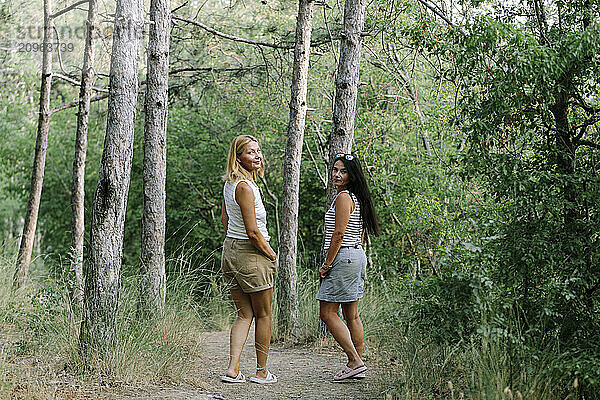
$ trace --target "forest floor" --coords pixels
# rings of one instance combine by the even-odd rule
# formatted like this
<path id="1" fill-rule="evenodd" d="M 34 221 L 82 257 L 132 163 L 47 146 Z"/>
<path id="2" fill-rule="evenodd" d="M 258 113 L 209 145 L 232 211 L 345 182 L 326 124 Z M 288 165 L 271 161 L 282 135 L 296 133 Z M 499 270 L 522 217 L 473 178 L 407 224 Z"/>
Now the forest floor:
<path id="1" fill-rule="evenodd" d="M 262 385 L 253 383 L 231 384 L 221 382 L 219 376 L 224 374 L 228 359 L 228 346 L 229 331 L 201 333 L 202 355 L 194 363 L 180 384 L 167 383 L 141 386 L 92 383 L 88 384 L 73 384 L 66 375 L 49 382 L 22 382 L 13 389 L 11 399 L 48 398 L 56 399 L 141 400 L 159 399 L 172 400 L 204 400 L 213 399 L 228 400 L 249 399 L 258 400 L 301 399 L 305 400 L 320 399 L 387 399 L 381 391 L 382 377 L 386 372 L 373 360 L 368 357 L 368 349 L 365 350 L 365 360 L 369 368 L 365 379 L 359 380 L 350 379 L 342 382 L 332 382 L 332 376 L 345 364 L 345 356 L 337 346 L 295 345 L 283 343 L 272 343 L 269 359 L 269 369 L 279 378 L 276 384 Z M 243 352 L 240 371 L 248 378 L 254 373 L 255 361 L 253 327 Z M 38 397 L 41 392 L 45 394 Z"/>

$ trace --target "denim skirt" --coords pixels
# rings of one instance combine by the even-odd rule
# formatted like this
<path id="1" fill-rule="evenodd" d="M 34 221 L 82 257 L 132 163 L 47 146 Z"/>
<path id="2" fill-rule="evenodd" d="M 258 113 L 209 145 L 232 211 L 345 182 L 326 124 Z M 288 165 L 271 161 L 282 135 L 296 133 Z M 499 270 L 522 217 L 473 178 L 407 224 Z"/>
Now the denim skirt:
<path id="1" fill-rule="evenodd" d="M 363 297 L 364 284 L 366 276 L 366 267 L 367 261 L 365 253 L 361 245 L 350 247 L 343 247 L 338 251 L 328 275 L 322 280 L 320 286 L 316 299 L 323 301 L 337 303 L 353 302 Z"/>

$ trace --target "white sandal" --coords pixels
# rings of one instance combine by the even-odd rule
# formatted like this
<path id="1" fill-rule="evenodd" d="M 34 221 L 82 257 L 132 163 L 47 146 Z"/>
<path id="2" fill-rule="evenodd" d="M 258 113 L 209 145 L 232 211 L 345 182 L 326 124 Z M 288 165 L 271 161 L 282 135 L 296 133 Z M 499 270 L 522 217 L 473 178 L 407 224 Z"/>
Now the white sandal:
<path id="1" fill-rule="evenodd" d="M 269 371 L 267 371 L 267 377 L 263 379 L 254 376 L 249 378 L 251 382 L 262 384 L 267 384 L 276 383 L 277 381 L 277 377 Z"/>
<path id="2" fill-rule="evenodd" d="M 237 373 L 239 374 L 235 377 L 231 377 L 226 375 L 220 377 L 221 381 L 229 383 L 245 383 L 246 381 L 246 379 L 244 375 L 240 372 Z"/>

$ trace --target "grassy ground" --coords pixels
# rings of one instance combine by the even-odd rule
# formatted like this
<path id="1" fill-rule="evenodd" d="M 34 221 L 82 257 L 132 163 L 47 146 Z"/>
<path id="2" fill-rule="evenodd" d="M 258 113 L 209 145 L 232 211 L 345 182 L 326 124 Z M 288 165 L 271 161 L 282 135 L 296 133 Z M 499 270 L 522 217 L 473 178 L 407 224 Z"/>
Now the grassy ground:
<path id="1" fill-rule="evenodd" d="M 215 275 L 202 293 L 182 275 L 169 281 L 167 308 L 163 319 L 150 323 L 140 322 L 136 317 L 137 279 L 124 278 L 118 319 L 119 337 L 117 348 L 105 358 L 84 365 L 78 353 L 78 334 L 81 314 L 71 308 L 64 282 L 55 277 L 49 279 L 41 259 L 37 260 L 31 271 L 31 281 L 23 291 L 12 291 L 12 275 L 16 251 L 3 249 L 0 255 L 0 398 L 10 398 L 19 392 L 18 398 L 56 398 L 48 389 L 48 383 L 66 377 L 76 384 L 145 384 L 161 382 L 181 383 L 200 354 L 199 338 L 202 331 L 220 331 L 228 329 L 236 314 L 228 295 Z M 577 383 L 567 388 L 556 384 L 565 380 L 540 373 L 551 359 L 512 360 L 507 356 L 506 345 L 491 339 L 455 342 L 454 346 L 436 344 L 423 332 L 419 333 L 405 321 L 406 305 L 411 296 L 398 290 L 389 292 L 369 283 L 360 307 L 366 338 L 365 354 L 367 361 L 387 365 L 381 379 L 386 399 L 485 399 L 502 400 L 517 399 L 542 400 L 577 399 Z M 314 299 L 319 282 L 313 270 L 301 269 L 298 278 L 299 312 L 299 342 L 338 349 L 319 319 L 318 302 Z M 273 341 L 288 341 L 277 332 L 277 309 L 273 306 Z"/>
<path id="2" fill-rule="evenodd" d="M 67 374 L 75 381 L 107 382 L 128 384 L 161 381 L 179 381 L 185 374 L 192 360 L 199 355 L 198 335 L 207 325 L 200 307 L 192 303 L 174 281 L 170 292 L 176 295 L 169 296 L 164 317 L 157 321 L 144 323 L 136 319 L 136 306 L 137 290 L 134 279 L 124 279 L 118 321 L 118 346 L 101 360 L 96 360 L 84 365 L 78 351 L 78 335 L 80 323 L 80 312 L 73 310 L 63 283 L 56 279 L 44 278 L 44 266 L 37 260 L 31 271 L 31 281 L 23 290 L 12 291 L 12 276 L 14 257 L 4 252 L 0 259 L 0 323 L 3 327 L 0 337 L 0 398 L 7 398 L 7 394 L 16 391 L 27 382 L 28 390 L 34 391 L 49 382 Z M 42 398 L 38 392 L 35 398 Z"/>
<path id="3" fill-rule="evenodd" d="M 229 296 L 216 275 L 211 278 L 208 287 L 201 291 L 184 276 L 193 276 L 201 271 L 185 272 L 178 278 L 169 280 L 166 312 L 164 318 L 152 323 L 139 322 L 136 316 L 137 287 L 135 278 L 124 278 L 123 282 L 118 319 L 119 335 L 117 348 L 102 359 L 85 364 L 78 353 L 78 337 L 81 313 L 71 308 L 65 282 L 55 276 L 50 278 L 41 260 L 36 261 L 30 270 L 30 280 L 24 289 L 16 292 L 12 290 L 12 276 L 15 260 L 14 251 L 4 250 L 0 256 L 0 323 L 4 328 L 0 337 L 0 398 L 6 398 L 17 392 L 24 398 L 53 398 L 51 393 L 43 394 L 49 383 L 67 376 L 76 384 L 105 383 L 111 385 L 144 384 L 160 382 L 181 383 L 200 354 L 199 337 L 202 331 L 220 331 L 228 329 L 235 317 L 235 311 Z M 299 277 L 300 327 L 296 341 L 318 346 L 338 348 L 319 319 L 318 303 L 315 299 L 319 281 L 312 271 L 302 270 Z M 373 337 L 384 306 L 380 297 L 366 295 L 361 307 L 367 338 Z M 365 352 L 370 358 L 376 357 L 375 341 L 368 339 Z M 279 342 L 291 340 L 280 336 L 274 323 L 273 340 Z M 277 321 L 277 307 L 273 305 L 273 321 Z M 185 271 L 186 265 L 179 265 L 174 270 Z"/>

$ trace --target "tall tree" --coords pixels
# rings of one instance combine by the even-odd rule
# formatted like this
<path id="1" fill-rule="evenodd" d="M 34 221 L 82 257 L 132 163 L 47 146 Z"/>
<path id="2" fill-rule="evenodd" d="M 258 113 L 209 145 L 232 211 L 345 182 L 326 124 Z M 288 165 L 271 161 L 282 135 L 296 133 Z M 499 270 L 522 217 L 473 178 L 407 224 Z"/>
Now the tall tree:
<path id="1" fill-rule="evenodd" d="M 298 204 L 299 192 L 300 167 L 307 109 L 307 98 L 308 74 L 314 4 L 314 0 L 299 0 L 296 30 L 296 38 L 290 106 L 290 118 L 284 163 L 283 174 L 282 219 L 282 228 L 279 244 L 278 299 L 278 322 L 280 330 L 285 334 L 295 334 L 298 315 L 297 278 L 296 263 L 297 257 Z"/>
<path id="2" fill-rule="evenodd" d="M 34 242 L 44 176 L 48 139 L 50 116 L 50 95 L 52 75 L 52 27 L 53 23 L 51 11 L 52 7 L 51 0 L 44 0 L 44 23 L 42 71 L 39 106 L 38 124 L 34 160 L 24 226 L 19 249 L 15 274 L 13 280 L 13 286 L 17 288 L 22 286 L 28 274 Z"/>
<path id="3" fill-rule="evenodd" d="M 120 292 L 123 233 L 133 151 L 134 125 L 135 120 L 138 86 L 138 60 L 143 24 L 143 2 L 139 0 L 118 0 L 116 5 L 110 75 L 110 87 L 106 133 L 98 183 L 92 211 L 89 264 L 85 272 L 85 283 L 83 316 L 80 333 L 80 342 L 85 354 L 91 351 L 111 349 L 115 339 L 116 319 Z"/>
<path id="4" fill-rule="evenodd" d="M 140 284 L 140 311 L 149 316 L 158 316 L 164 311 L 166 288 L 165 259 L 164 249 L 165 239 L 165 208 L 166 194 L 165 190 L 166 172 L 166 143 L 168 108 L 168 86 L 170 19 L 170 0 L 152 0 L 150 6 L 150 18 L 152 22 L 150 26 L 147 64 L 148 68 L 145 105 L 145 123 L 143 153 L 143 203 Z"/>
<path id="5" fill-rule="evenodd" d="M 329 159 L 330 168 L 336 153 L 347 153 L 351 151 L 354 134 L 354 123 L 356 110 L 362 42 L 362 32 L 364 28 L 366 7 L 366 0 L 346 0 L 344 10 L 344 17 L 341 35 L 340 53 L 335 84 L 335 94 L 333 110 L 333 127 L 330 138 Z M 335 190 L 330 180 L 328 179 L 327 204 L 330 204 L 333 199 Z"/>
<path id="6" fill-rule="evenodd" d="M 78 107 L 75 146 L 75 152 L 73 165 L 71 199 L 72 214 L 71 251 L 71 267 L 75 275 L 75 284 L 73 296 L 74 304 L 81 308 L 83 301 L 83 291 L 84 287 L 83 272 L 83 247 L 85 223 L 84 224 L 85 171 L 87 144 L 88 125 L 92 87 L 95 79 L 95 74 L 93 66 L 94 60 L 94 46 L 97 33 L 97 25 L 98 9 L 97 0 L 89 0 L 87 21 L 86 22 L 87 30 Z"/>

